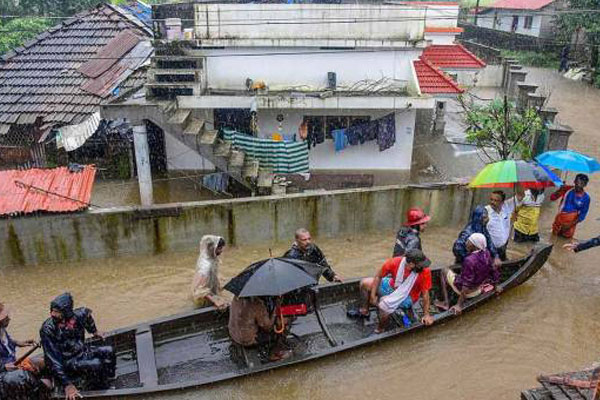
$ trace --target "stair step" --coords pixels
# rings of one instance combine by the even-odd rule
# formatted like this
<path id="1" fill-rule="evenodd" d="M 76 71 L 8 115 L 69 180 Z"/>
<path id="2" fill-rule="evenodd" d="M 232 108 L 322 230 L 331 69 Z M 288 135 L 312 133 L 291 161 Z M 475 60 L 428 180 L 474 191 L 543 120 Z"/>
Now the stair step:
<path id="1" fill-rule="evenodd" d="M 199 135 L 201 132 L 205 123 L 205 121 L 201 119 L 195 118 L 191 118 L 187 125 L 186 126 L 183 133 L 186 135 Z"/>
<path id="2" fill-rule="evenodd" d="M 243 167 L 242 173 L 243 177 L 248 178 L 257 178 L 259 174 L 259 161 L 257 160 L 246 160 L 246 161 Z"/>
<path id="3" fill-rule="evenodd" d="M 205 130 L 201 137 L 200 142 L 200 144 L 207 145 L 214 145 L 217 139 L 218 135 L 218 131 L 216 130 Z"/>
<path id="4" fill-rule="evenodd" d="M 215 147 L 214 155 L 216 156 L 229 157 L 231 150 L 231 142 L 226 141 L 222 141 L 218 143 L 217 143 Z"/>
<path id="5" fill-rule="evenodd" d="M 191 114 L 191 110 L 187 109 L 177 109 L 175 113 L 169 118 L 168 123 L 171 124 L 184 124 L 190 115 Z"/>
<path id="6" fill-rule="evenodd" d="M 257 186 L 260 187 L 272 187 L 275 174 L 272 172 L 267 170 L 261 169 L 260 168 L 258 175 L 258 179 Z"/>
<path id="7" fill-rule="evenodd" d="M 240 168 L 244 166 L 245 153 L 242 151 L 233 149 L 229 158 L 229 164 L 228 164 L 230 168 Z"/>

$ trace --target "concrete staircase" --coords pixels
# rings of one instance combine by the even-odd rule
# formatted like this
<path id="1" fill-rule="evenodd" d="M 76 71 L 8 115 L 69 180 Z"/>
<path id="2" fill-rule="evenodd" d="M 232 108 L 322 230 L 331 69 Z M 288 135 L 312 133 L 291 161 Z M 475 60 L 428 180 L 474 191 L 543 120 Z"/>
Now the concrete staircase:
<path id="1" fill-rule="evenodd" d="M 214 165 L 218 171 L 226 172 L 236 181 L 254 193 L 256 188 L 271 188 L 273 180 L 273 174 L 266 170 L 261 169 L 259 161 L 247 158 L 244 152 L 233 148 L 231 143 L 218 138 L 218 132 L 209 128 L 206 123 L 197 110 L 178 108 L 177 96 L 201 96 L 203 91 L 203 58 L 186 56 L 157 55 L 152 58 L 152 66 L 148 74 L 148 81 L 146 85 L 146 97 L 157 101 L 159 112 L 153 117 L 160 126 Z"/>

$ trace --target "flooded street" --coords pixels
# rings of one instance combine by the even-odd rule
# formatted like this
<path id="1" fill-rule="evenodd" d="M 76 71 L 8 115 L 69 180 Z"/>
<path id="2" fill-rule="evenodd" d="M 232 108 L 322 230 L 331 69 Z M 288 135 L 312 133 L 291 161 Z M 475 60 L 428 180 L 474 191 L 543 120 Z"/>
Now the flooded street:
<path id="1" fill-rule="evenodd" d="M 415 335 L 388 341 L 316 361 L 194 390 L 144 397 L 154 399 L 289 399 L 399 399 L 517 399 L 521 391 L 536 384 L 535 377 L 542 372 L 556 372 L 584 367 L 600 360 L 600 289 L 599 248 L 575 255 L 563 251 L 560 239 L 545 267 L 527 283 L 459 319 L 433 327 Z M 74 295 L 76 304 L 93 308 L 100 330 L 107 330 L 190 309 L 189 286 L 193 275 L 197 252 L 188 252 L 155 256 L 86 261 L 86 262 L 0 269 L 0 291 L 2 300 L 13 307 L 12 335 L 19 338 L 37 337 L 38 329 L 48 313 L 49 302 L 56 295 L 68 289 Z M 559 120 L 575 128 L 569 147 L 600 158 L 600 138 L 597 115 L 600 108 L 600 91 L 562 78 L 551 71 L 536 70 L 532 80 L 552 88 L 550 105 L 560 109 Z M 369 275 L 392 253 L 394 231 L 358 236 L 316 240 L 342 278 Z M 461 227 L 430 228 L 423 235 L 423 249 L 437 266 L 452 262 L 451 246 Z M 226 280 L 252 262 L 269 256 L 268 244 L 263 246 L 227 248 L 221 273 Z M 585 223 L 577 229 L 576 238 L 585 239 L 600 233 L 598 200 L 600 196 L 600 174 L 591 177 L 588 189 L 592 197 L 592 208 Z M 556 205 L 549 205 L 544 211 L 540 224 L 542 239 L 550 241 L 549 232 Z M 508 251 L 511 257 L 524 254 L 528 249 L 511 244 Z M 291 243 L 279 243 L 272 246 L 273 254 L 282 254 Z"/>

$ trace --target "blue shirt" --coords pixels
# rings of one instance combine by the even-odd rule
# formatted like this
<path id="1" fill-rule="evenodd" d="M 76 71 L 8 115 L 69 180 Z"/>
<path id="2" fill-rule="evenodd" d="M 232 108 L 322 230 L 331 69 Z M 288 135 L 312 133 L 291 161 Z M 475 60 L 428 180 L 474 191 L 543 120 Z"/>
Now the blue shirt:
<path id="1" fill-rule="evenodd" d="M 14 363 L 16 360 L 16 344 L 12 338 L 6 332 L 6 338 L 7 340 L 5 344 L 1 339 L 0 342 L 0 367 L 8 363 Z"/>
<path id="2" fill-rule="evenodd" d="M 582 222 L 586 217 L 589 210 L 590 201 L 590 197 L 585 191 L 582 196 L 577 196 L 575 190 L 569 190 L 564 199 L 562 210 L 562 212 L 569 213 L 574 212 L 578 212 L 578 222 Z"/>

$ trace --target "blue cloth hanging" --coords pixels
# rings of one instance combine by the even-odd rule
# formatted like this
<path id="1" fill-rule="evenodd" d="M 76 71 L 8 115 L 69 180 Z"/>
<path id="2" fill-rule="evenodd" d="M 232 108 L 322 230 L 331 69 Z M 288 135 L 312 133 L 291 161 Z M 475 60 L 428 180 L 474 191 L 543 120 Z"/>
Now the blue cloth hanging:
<path id="1" fill-rule="evenodd" d="M 346 129 L 338 129 L 332 131 L 332 135 L 334 140 L 334 147 L 336 152 L 342 151 L 347 145 L 348 143 L 346 135 Z"/>

